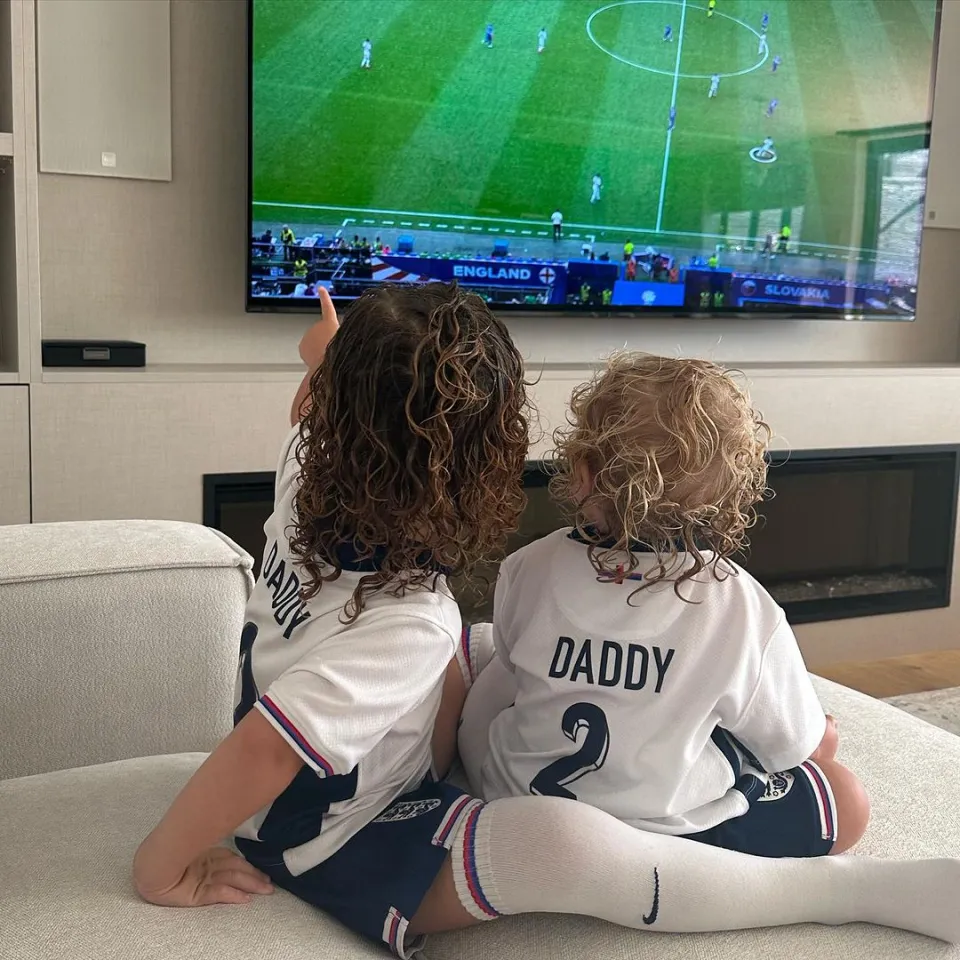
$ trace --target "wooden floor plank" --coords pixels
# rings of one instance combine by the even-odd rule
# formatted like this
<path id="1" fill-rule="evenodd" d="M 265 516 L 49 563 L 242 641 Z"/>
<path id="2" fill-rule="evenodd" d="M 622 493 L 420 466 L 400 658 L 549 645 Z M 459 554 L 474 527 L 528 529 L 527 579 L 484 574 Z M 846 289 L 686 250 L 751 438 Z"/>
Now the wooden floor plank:
<path id="1" fill-rule="evenodd" d="M 872 696 L 880 698 L 951 687 L 960 686 L 960 649 L 925 653 L 868 662 L 852 662 L 835 664 L 817 671 L 819 675 Z"/>

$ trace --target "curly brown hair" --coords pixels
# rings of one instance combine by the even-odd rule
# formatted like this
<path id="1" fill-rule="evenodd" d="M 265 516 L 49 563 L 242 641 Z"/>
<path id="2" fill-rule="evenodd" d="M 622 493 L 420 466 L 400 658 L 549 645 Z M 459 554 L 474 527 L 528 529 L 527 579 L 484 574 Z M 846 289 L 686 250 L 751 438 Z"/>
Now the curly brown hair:
<path id="1" fill-rule="evenodd" d="M 311 408 L 302 421 L 297 456 L 302 470 L 290 548 L 305 570 L 302 598 L 309 599 L 342 574 L 341 552 L 346 545 L 360 559 L 376 558 L 378 569 L 362 576 L 343 612 L 348 622 L 357 619 L 368 595 L 384 588 L 397 597 L 412 587 L 436 588 L 440 573 L 468 573 L 477 562 L 503 555 L 507 535 L 517 528 L 525 500 L 520 483 L 528 445 L 527 401 L 522 359 L 506 328 L 479 297 L 450 284 L 434 283 L 423 285 L 383 285 L 367 290 L 349 306 L 310 385 Z"/>
<path id="2" fill-rule="evenodd" d="M 638 353 L 616 354 L 593 380 L 574 390 L 566 427 L 555 431 L 554 438 L 561 472 L 552 478 L 551 489 L 556 498 L 573 503 L 578 530 L 590 545 L 590 559 L 599 576 L 621 578 L 637 569 L 639 560 L 629 547 L 637 541 L 653 552 L 657 562 L 644 574 L 641 588 L 670 579 L 679 597 L 681 584 L 707 569 L 720 580 L 736 569 L 722 562 L 745 547 L 748 529 L 756 522 L 756 504 L 765 496 L 767 473 L 765 451 L 771 435 L 768 427 L 731 374 L 710 361 L 666 358 Z"/>

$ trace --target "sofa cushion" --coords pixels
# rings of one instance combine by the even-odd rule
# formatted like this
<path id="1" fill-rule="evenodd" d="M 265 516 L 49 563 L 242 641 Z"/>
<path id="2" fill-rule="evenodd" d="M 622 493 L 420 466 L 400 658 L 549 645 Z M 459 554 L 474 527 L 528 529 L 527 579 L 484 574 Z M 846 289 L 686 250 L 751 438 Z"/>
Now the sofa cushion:
<path id="1" fill-rule="evenodd" d="M 250 905 L 183 910 L 153 907 L 138 900 L 129 881 L 134 850 L 203 757 L 195 754 L 127 761 L 0 782 L 0 957 L 33 960 L 69 955 L 72 960 L 197 960 L 261 960 L 267 953 L 290 960 L 382 958 L 386 954 L 281 890 Z M 532 916 L 507 918 L 463 932 L 431 937 L 424 954 L 431 960 L 740 960 L 746 955 L 772 960 L 834 960 L 960 960 L 960 948 L 906 933 L 865 925 L 830 928 L 813 925 L 727 933 L 678 936 L 631 931 L 582 917 Z M 827 682 L 816 681 L 825 707 L 839 718 L 842 758 L 860 774 L 873 800 L 874 818 L 859 851 L 893 857 L 960 856 L 960 739 L 886 705 Z"/>
<path id="2" fill-rule="evenodd" d="M 0 674 L 3 678 L 2 711 L 4 730 L 0 759 L 0 779 L 145 755 L 208 750 L 230 729 L 238 645 L 245 603 L 252 587 L 251 558 L 225 537 L 200 525 L 166 521 L 104 521 L 0 527 Z"/>
<path id="3" fill-rule="evenodd" d="M 179 910 L 148 905 L 138 898 L 130 880 L 132 857 L 140 841 L 158 821 L 171 800 L 204 758 L 204 754 L 184 754 L 123 761 L 0 782 L 0 956 L 6 960 L 51 960 L 56 957 L 84 960 L 259 960 L 271 956 L 287 960 L 369 960 L 385 954 L 282 890 L 244 905 Z"/>

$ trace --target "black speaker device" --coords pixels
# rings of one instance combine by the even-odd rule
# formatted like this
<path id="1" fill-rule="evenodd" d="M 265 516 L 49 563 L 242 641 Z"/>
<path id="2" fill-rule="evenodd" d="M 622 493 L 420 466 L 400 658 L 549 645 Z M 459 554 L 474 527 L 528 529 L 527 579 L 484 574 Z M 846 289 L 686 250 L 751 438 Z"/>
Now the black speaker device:
<path id="1" fill-rule="evenodd" d="M 145 344 L 140 342 L 117 340 L 42 340 L 42 366 L 47 367 L 145 367 Z"/>

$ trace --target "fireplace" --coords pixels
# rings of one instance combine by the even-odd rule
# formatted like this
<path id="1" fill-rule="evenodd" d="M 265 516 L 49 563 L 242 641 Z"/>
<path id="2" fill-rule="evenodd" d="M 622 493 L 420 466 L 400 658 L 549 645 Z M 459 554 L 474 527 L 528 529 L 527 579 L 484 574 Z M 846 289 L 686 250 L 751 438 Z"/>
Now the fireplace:
<path id="1" fill-rule="evenodd" d="M 791 624 L 949 606 L 957 505 L 960 447 L 901 447 L 880 450 L 800 451 L 771 457 L 770 484 L 774 496 L 760 506 L 760 521 L 751 533 L 750 550 L 736 559 L 764 585 L 785 610 Z M 204 523 L 221 530 L 253 555 L 257 572 L 264 547 L 263 524 L 272 509 L 274 474 L 254 473 L 204 476 Z M 565 524 L 563 516 L 547 494 L 548 471 L 543 463 L 529 462 L 523 479 L 529 499 L 519 530 L 509 539 L 510 552 Z M 496 564 L 478 571 L 470 584 L 456 580 L 453 585 L 467 620 L 490 619 Z"/>

